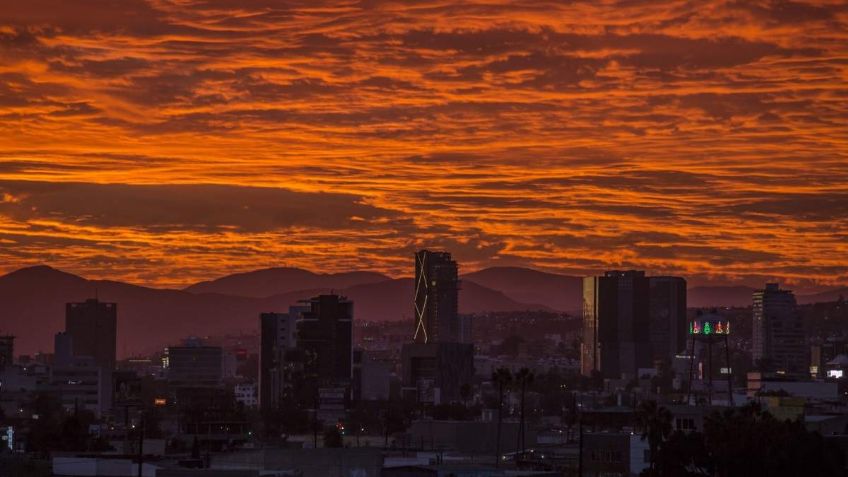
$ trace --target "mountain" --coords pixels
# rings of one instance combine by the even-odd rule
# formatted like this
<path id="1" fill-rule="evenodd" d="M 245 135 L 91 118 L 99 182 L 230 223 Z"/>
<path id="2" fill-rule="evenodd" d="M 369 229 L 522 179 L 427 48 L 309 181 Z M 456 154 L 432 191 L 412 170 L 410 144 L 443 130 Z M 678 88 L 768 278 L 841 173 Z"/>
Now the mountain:
<path id="1" fill-rule="evenodd" d="M 370 284 L 359 285 L 343 290 L 344 294 L 354 302 L 355 316 L 374 321 L 393 321 L 406 319 L 413 322 L 413 309 L 414 283 L 412 278 L 401 278 Z M 518 302 L 499 291 L 488 288 L 472 282 L 463 281 L 459 299 L 459 313 L 478 313 L 488 311 L 508 311 L 541 310 L 550 311 L 549 307 Z"/>
<path id="2" fill-rule="evenodd" d="M 807 304 L 827 302 L 836 302 L 841 296 L 848 301 L 848 286 L 809 295 L 801 295 L 797 297 L 798 303 L 803 304 Z"/>
<path id="3" fill-rule="evenodd" d="M 106 280 L 90 280 L 45 266 L 38 266 L 19 270 L 0 277 L 0 301 L 4 304 L 0 322 L 0 334 L 16 335 L 16 353 L 31 354 L 38 351 L 52 352 L 54 335 L 64 329 L 65 303 L 82 301 L 96 296 L 102 301 L 118 303 L 118 353 L 120 357 L 141 353 L 148 353 L 192 335 L 203 336 L 258 331 L 258 314 L 267 311 L 285 311 L 298 301 L 330 290 L 321 287 L 289 291 L 262 298 L 239 296 L 217 293 L 193 293 L 183 290 L 159 289 Z M 412 320 L 412 279 L 389 279 L 370 283 L 362 283 L 335 290 L 354 300 L 355 318 L 361 320 Z M 524 304 L 511 299 L 500 292 L 467 282 L 460 294 L 460 312 L 471 312 L 545 309 L 544 306 Z"/>
<path id="4" fill-rule="evenodd" d="M 516 267 L 493 267 L 462 275 L 463 287 L 467 287 L 471 283 L 502 292 L 506 296 L 516 301 L 526 303 L 538 303 L 555 310 L 564 311 L 576 311 L 582 309 L 582 278 L 543 272 L 531 269 Z"/>
<path id="5" fill-rule="evenodd" d="M 752 305 L 752 296 L 756 289 L 744 286 L 703 286 L 690 288 L 687 293 L 687 306 L 692 307 L 700 307 L 723 306 L 746 307 Z M 837 301 L 840 296 L 848 298 L 848 287 L 843 287 L 814 294 L 802 295 L 796 295 L 797 303 L 802 304 L 807 304 Z"/>
<path id="6" fill-rule="evenodd" d="M 752 305 L 752 295 L 756 289 L 746 286 L 700 286 L 687 289 L 687 306 L 691 308 L 714 307 L 743 307 Z"/>
<path id="7" fill-rule="evenodd" d="M 390 278 L 377 272 L 360 271 L 328 274 L 317 274 L 303 269 L 284 267 L 279 267 L 234 274 L 210 281 L 201 282 L 188 287 L 183 290 L 192 293 L 215 293 L 239 296 L 260 298 L 299 290 L 312 289 L 343 289 L 357 285 L 384 281 Z"/>

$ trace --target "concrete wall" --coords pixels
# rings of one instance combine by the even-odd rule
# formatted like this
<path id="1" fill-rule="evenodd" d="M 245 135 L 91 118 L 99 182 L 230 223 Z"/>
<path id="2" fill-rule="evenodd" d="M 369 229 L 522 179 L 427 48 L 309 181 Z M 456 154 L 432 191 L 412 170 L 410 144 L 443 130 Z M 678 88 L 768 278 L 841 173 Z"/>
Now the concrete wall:
<path id="1" fill-rule="evenodd" d="M 236 453 L 228 455 L 213 456 L 211 467 L 217 469 L 253 469 L 269 471 L 278 470 L 293 470 L 302 472 L 303 477 L 379 477 L 383 464 L 382 450 L 374 448 L 320 448 L 316 449 L 265 449 L 254 451 Z"/>

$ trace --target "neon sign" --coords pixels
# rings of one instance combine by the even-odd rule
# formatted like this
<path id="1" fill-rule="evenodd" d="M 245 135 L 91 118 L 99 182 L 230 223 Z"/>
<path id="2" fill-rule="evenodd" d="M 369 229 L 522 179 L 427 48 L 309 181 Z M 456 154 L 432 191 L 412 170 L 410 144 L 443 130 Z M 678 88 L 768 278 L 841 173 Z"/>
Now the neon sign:
<path id="1" fill-rule="evenodd" d="M 689 334 L 696 335 L 730 335 L 730 322 L 726 320 L 696 320 L 689 323 Z"/>

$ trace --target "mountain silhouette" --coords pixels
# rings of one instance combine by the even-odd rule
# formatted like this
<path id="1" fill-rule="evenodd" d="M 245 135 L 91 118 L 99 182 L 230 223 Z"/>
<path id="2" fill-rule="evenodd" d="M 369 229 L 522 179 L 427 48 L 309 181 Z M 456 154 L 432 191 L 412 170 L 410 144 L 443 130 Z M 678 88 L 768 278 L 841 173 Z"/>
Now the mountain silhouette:
<path id="1" fill-rule="evenodd" d="M 118 353 L 120 357 L 142 353 L 149 353 L 192 335 L 201 336 L 258 332 L 258 314 L 267 311 L 286 311 L 289 306 L 320 293 L 327 293 L 332 289 L 354 300 L 355 319 L 377 321 L 412 319 L 412 300 L 413 288 L 411 279 L 385 279 L 371 283 L 361 283 L 344 288 L 337 286 L 345 281 L 369 280 L 378 274 L 349 274 L 317 275 L 331 278 L 315 287 L 289 291 L 259 298 L 220 293 L 194 293 L 182 290 L 152 288 L 108 280 L 90 280 L 46 266 L 38 266 L 21 269 L 0 277 L 0 298 L 5 306 L 0 321 L 0 334 L 16 335 L 16 353 L 52 352 L 54 335 L 64 329 L 65 303 L 82 301 L 96 296 L 102 301 L 118 303 Z M 467 282 L 460 294 L 460 311 L 464 313 L 542 309 L 547 307 L 521 303 L 511 299 L 500 292 Z"/>
<path id="2" fill-rule="evenodd" d="M 277 267 L 257 270 L 253 271 L 228 275 L 214 280 L 201 282 L 185 288 L 184 291 L 195 293 L 216 293 L 240 296 L 261 298 L 293 291 L 309 289 L 344 289 L 356 285 L 379 282 L 389 280 L 388 276 L 375 272 L 359 271 L 328 274 L 317 274 L 303 269 L 288 267 Z"/>
<path id="3" fill-rule="evenodd" d="M 513 300 L 526 303 L 538 303 L 552 309 L 561 311 L 576 312 L 582 309 L 582 278 L 538 271 L 532 269 L 517 267 L 493 267 L 462 275 L 463 283 L 473 282 L 487 288 L 500 291 Z"/>

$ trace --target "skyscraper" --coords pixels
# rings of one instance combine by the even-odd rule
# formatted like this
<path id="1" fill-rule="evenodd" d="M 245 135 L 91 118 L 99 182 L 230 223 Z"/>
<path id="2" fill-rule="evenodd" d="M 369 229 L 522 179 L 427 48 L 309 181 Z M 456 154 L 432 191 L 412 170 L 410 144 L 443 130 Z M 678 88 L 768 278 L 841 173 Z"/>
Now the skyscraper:
<path id="1" fill-rule="evenodd" d="M 653 360 L 670 360 L 679 352 L 686 348 L 687 309 L 686 290 L 686 280 L 680 277 L 666 276 L 649 277 L 650 337 Z"/>
<path id="2" fill-rule="evenodd" d="M 352 378 L 352 336 L 353 302 L 339 295 L 321 295 L 304 302 L 309 308 L 303 311 L 297 325 L 296 345 L 306 356 L 304 371 L 320 384 L 333 386 L 350 385 Z"/>
<path id="3" fill-rule="evenodd" d="M 753 346 L 752 355 L 755 365 L 760 365 L 764 370 L 788 373 L 807 373 L 808 362 L 806 336 L 803 320 L 798 312 L 795 297 L 791 291 L 782 289 L 775 283 L 768 283 L 764 289 L 756 291 L 753 295 Z"/>
<path id="4" fill-rule="evenodd" d="M 583 340 L 581 352 L 581 372 L 588 376 L 597 370 L 606 378 L 637 377 L 638 369 L 652 366 L 649 328 L 650 324 L 649 283 L 644 271 L 630 271 L 609 271 L 600 277 L 585 277 L 583 283 Z"/>
<path id="5" fill-rule="evenodd" d="M 74 356 L 89 356 L 93 358 L 96 364 L 108 370 L 114 370 L 116 359 L 117 304 L 100 302 L 96 299 L 89 299 L 81 303 L 66 303 L 66 311 L 65 330 L 72 339 Z"/>
<path id="6" fill-rule="evenodd" d="M 414 343 L 445 342 L 460 342 L 460 325 L 458 317 L 458 294 L 459 284 L 457 263 L 453 260 L 450 253 L 421 250 L 415 254 L 415 278 L 414 307 L 415 325 L 413 339 Z"/>
<path id="7" fill-rule="evenodd" d="M 261 339 L 259 385 L 259 406 L 265 411 L 277 408 L 279 404 L 279 400 L 283 390 L 285 352 L 296 347 L 296 322 L 300 314 L 295 307 L 288 313 L 261 313 L 260 318 Z"/>

